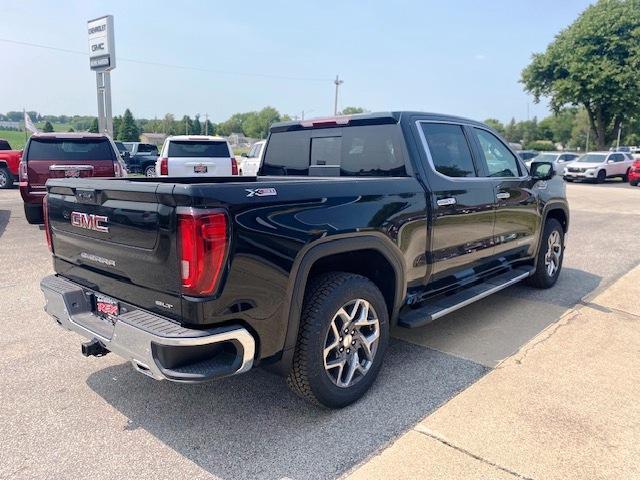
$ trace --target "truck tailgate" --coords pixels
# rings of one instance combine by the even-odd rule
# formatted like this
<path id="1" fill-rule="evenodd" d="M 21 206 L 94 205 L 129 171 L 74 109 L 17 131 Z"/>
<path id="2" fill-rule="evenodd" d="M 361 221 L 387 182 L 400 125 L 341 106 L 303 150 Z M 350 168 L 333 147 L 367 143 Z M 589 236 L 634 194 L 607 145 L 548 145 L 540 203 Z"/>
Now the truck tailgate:
<path id="1" fill-rule="evenodd" d="M 179 275 L 174 233 L 175 227 L 174 206 L 162 204 L 156 191 L 160 186 L 155 183 L 136 183 L 133 192 L 127 182 L 109 181 L 92 181 L 89 188 L 82 181 L 66 180 L 64 186 L 49 185 L 48 202 L 48 212 L 56 271 L 103 293 L 123 299 L 135 295 L 136 303 L 144 303 L 143 307 L 157 310 L 152 306 L 158 302 L 179 304 Z M 140 289 L 158 292 L 157 294 L 141 295 Z M 175 297 L 168 299 L 165 294 Z"/>

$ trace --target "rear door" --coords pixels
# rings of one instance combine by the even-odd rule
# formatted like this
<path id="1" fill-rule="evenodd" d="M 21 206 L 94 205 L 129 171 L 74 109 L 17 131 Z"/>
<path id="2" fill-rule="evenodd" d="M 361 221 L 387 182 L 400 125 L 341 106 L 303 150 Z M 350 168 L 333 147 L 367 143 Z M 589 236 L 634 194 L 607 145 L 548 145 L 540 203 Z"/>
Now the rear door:
<path id="1" fill-rule="evenodd" d="M 232 166 L 231 153 L 226 141 L 210 140 L 170 140 L 167 148 L 168 168 L 168 175 L 176 177 L 211 176 L 232 176 Z"/>
<path id="2" fill-rule="evenodd" d="M 27 164 L 27 170 L 30 187 L 36 188 L 43 188 L 48 178 L 59 178 L 110 177 L 114 176 L 114 164 L 116 157 L 110 141 L 106 138 L 86 137 L 82 138 L 31 138 L 24 156 Z"/>
<path id="3" fill-rule="evenodd" d="M 427 256 L 431 261 L 431 280 L 442 278 L 473 267 L 479 267 L 486 263 L 493 253 L 494 206 L 495 200 L 492 180 L 482 177 L 482 172 L 478 167 L 472 153 L 471 141 L 463 125 L 428 121 L 417 121 L 418 132 L 423 144 L 433 211 L 433 221 L 430 244 L 427 248 Z"/>
<path id="4" fill-rule="evenodd" d="M 487 181 L 492 185 L 496 211 L 494 232 L 495 254 L 506 257 L 509 261 L 534 254 L 541 220 L 539 212 L 537 195 L 532 188 L 528 173 L 522 163 L 517 157 L 498 137 L 488 130 L 482 128 L 469 126 L 469 131 L 478 149 L 482 163 L 482 168 Z"/>

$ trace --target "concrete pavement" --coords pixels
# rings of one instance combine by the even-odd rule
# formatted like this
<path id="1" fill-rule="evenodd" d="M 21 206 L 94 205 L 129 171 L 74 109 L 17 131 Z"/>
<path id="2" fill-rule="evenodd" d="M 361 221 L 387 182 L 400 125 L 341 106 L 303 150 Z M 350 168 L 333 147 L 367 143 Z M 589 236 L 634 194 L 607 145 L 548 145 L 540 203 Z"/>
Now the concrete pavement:
<path id="1" fill-rule="evenodd" d="M 551 325 L 521 348 L 518 353 L 502 362 L 490 373 L 420 422 L 391 446 L 347 476 L 349 480 L 386 478 L 471 479 L 503 478 L 512 479 L 640 479 L 640 324 L 640 267 L 636 267 L 593 300 L 570 310 L 556 323 Z"/>

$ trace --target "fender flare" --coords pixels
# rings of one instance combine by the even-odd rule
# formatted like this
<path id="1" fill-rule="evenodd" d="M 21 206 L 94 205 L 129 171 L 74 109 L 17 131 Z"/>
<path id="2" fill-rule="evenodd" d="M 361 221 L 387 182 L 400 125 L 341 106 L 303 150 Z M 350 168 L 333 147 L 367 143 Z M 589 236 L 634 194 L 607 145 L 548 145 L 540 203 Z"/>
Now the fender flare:
<path id="1" fill-rule="evenodd" d="M 535 258 L 537 258 L 541 244 L 542 236 L 544 232 L 544 226 L 546 223 L 549 212 L 553 210 L 561 210 L 564 212 L 566 219 L 566 223 L 565 236 L 568 231 L 570 223 L 570 217 L 568 205 L 564 202 L 560 201 L 550 201 L 544 205 L 542 213 L 542 220 L 535 254 Z"/>
<path id="2" fill-rule="evenodd" d="M 395 321 L 406 294 L 406 282 L 404 258 L 398 248 L 388 237 L 378 232 L 369 232 L 355 235 L 349 234 L 326 237 L 308 245 L 300 251 L 291 269 L 287 292 L 287 296 L 290 300 L 283 311 L 283 315 L 287 320 L 287 330 L 282 352 L 282 358 L 275 369 L 286 376 L 289 371 L 297 341 L 300 319 L 308 276 L 314 264 L 320 259 L 337 254 L 362 250 L 375 250 L 384 256 L 395 271 L 396 280 L 395 284 L 394 303 L 391 307 L 390 324 Z"/>

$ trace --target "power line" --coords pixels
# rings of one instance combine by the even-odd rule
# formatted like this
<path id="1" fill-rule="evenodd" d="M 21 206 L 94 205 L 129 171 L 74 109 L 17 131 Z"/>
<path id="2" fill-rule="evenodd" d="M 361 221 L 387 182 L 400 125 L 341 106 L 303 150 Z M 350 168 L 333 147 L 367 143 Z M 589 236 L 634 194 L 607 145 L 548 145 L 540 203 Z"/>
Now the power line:
<path id="1" fill-rule="evenodd" d="M 123 57 L 118 57 L 118 61 L 128 62 L 136 64 L 185 70 L 190 70 L 223 75 L 242 76 L 260 78 L 266 78 L 297 81 L 330 82 L 334 79 L 326 78 L 302 77 L 268 74 L 241 72 L 235 72 L 212 69 L 194 66 L 172 64 L 168 63 L 140 60 Z M 0 42 L 23 46 L 38 48 L 86 56 L 88 56 L 87 52 L 28 42 L 0 38 Z"/>

